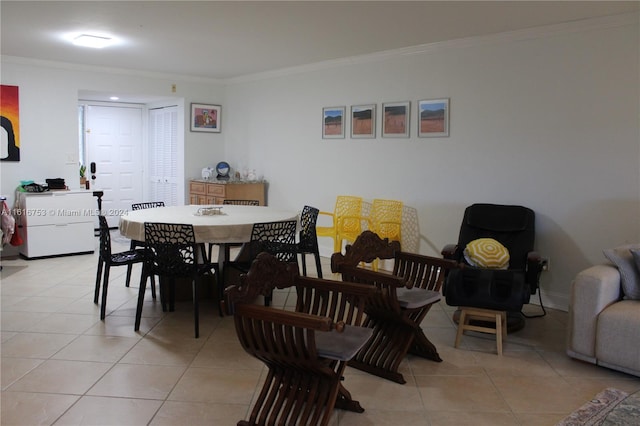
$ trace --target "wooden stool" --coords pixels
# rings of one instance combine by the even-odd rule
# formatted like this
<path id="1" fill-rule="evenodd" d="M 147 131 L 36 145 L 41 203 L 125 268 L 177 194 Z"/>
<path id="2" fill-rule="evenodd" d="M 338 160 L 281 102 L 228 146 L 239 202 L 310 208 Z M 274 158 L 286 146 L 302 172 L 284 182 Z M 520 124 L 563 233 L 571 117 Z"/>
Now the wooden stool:
<path id="1" fill-rule="evenodd" d="M 470 307 L 460 307 L 461 314 L 459 320 L 457 333 L 454 347 L 458 347 L 461 338 L 465 330 L 496 334 L 497 351 L 498 355 L 502 355 L 502 341 L 507 335 L 507 328 L 506 311 L 501 311 Z M 492 326 L 479 325 L 478 321 L 492 324 Z M 469 323 L 475 320 L 474 324 Z"/>

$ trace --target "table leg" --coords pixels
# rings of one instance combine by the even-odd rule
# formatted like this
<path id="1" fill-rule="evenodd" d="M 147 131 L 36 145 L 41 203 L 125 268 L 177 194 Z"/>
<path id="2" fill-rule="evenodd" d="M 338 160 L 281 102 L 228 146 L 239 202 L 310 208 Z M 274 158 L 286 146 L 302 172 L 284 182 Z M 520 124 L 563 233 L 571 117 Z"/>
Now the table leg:
<path id="1" fill-rule="evenodd" d="M 229 251 L 226 243 L 220 243 L 218 250 L 218 261 L 217 282 L 219 297 L 219 315 L 222 317 L 226 311 L 225 306 L 225 285 L 224 272 L 225 264 L 228 260 L 228 255 Z"/>

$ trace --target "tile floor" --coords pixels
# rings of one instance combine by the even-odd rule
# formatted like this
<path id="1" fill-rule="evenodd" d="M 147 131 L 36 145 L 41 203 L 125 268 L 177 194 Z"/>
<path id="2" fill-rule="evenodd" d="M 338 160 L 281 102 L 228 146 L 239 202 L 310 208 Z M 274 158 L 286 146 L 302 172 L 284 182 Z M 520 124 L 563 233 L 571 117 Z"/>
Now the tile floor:
<path id="1" fill-rule="evenodd" d="M 37 260 L 4 259 L 1 285 L 1 390 L 1 425 L 233 425 L 245 418 L 265 372 L 262 364 L 245 354 L 237 341 L 231 316 L 220 318 L 213 302 L 201 304 L 201 338 L 193 339 L 192 309 L 188 301 L 178 305 L 175 312 L 164 314 L 148 294 L 140 333 L 132 331 L 138 286 L 124 287 L 124 267 L 112 269 L 105 322 L 99 320 L 99 306 L 92 303 L 97 254 Z M 640 379 L 576 361 L 564 355 L 567 313 L 551 310 L 545 318 L 528 320 L 526 328 L 507 337 L 502 358 L 495 355 L 495 340 L 485 335 L 464 336 L 460 349 L 454 349 L 455 327 L 451 319 L 452 308 L 442 303 L 432 309 L 423 324 L 427 334 L 437 347 L 444 362 L 437 363 L 410 356 L 401 365 L 407 384 L 401 385 L 348 368 L 344 384 L 367 411 L 360 414 L 335 410 L 331 425 L 553 425 L 607 386 L 631 392 L 640 389 Z M 287 292 L 276 293 L 273 304 L 282 306 L 292 299 Z M 117 238 L 113 251 L 127 249 L 126 241 Z M 328 259 L 324 259 L 324 273 L 330 277 Z M 533 313 L 538 307 L 526 307 Z"/>

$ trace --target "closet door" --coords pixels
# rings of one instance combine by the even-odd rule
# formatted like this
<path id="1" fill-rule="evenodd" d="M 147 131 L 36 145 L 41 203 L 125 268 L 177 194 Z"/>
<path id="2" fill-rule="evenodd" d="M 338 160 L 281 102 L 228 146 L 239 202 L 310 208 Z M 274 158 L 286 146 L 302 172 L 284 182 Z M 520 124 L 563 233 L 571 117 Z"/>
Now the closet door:
<path id="1" fill-rule="evenodd" d="M 184 204 L 178 202 L 179 159 L 183 157 L 182 153 L 178 153 L 177 123 L 178 111 L 176 106 L 159 108 L 149 110 L 148 174 L 149 182 L 149 201 L 164 201 L 165 205 L 170 206 Z"/>

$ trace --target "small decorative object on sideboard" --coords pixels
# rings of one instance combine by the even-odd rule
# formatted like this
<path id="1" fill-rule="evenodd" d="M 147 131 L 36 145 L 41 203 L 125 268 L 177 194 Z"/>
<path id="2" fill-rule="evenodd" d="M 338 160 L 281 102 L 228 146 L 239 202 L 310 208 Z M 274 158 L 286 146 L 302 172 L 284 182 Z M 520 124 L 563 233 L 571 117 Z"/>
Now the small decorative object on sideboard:
<path id="1" fill-rule="evenodd" d="M 85 187 L 86 185 L 86 166 L 82 164 L 81 163 L 79 170 L 80 179 L 80 183 L 81 187 Z"/>
<path id="2" fill-rule="evenodd" d="M 220 161 L 216 166 L 217 175 L 216 179 L 219 180 L 229 180 L 230 167 L 228 163 L 223 161 Z"/>

